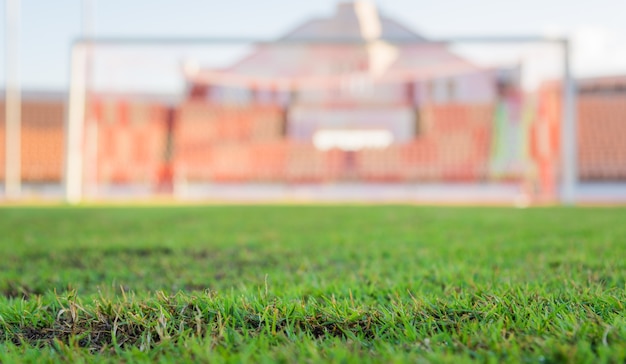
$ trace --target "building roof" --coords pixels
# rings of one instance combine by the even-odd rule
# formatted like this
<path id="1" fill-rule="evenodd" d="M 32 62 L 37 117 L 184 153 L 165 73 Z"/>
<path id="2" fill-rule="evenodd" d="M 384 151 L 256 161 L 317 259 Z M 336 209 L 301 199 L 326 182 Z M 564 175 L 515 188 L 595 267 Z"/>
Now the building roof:
<path id="1" fill-rule="evenodd" d="M 280 40 L 322 40 L 326 39 L 331 40 L 335 39 L 352 40 L 391 39 L 397 39 L 419 41 L 426 41 L 424 37 L 412 31 L 390 18 L 380 14 L 373 3 L 365 1 L 339 3 L 333 16 L 326 18 L 319 18 L 310 20 L 283 36 Z"/>
<path id="2" fill-rule="evenodd" d="M 604 94 L 608 93 L 613 94 L 626 94 L 626 75 L 613 75 L 611 76 L 606 76 L 577 79 L 578 88 L 581 93 L 600 93 Z"/>
<path id="3" fill-rule="evenodd" d="M 369 74 L 377 79 L 396 82 L 400 81 L 432 78 L 476 71 L 481 69 L 450 51 L 447 46 L 439 43 L 431 43 L 424 37 L 410 30 L 395 20 L 381 14 L 371 1 L 359 0 L 360 1 L 339 3 L 334 14 L 329 17 L 312 19 L 299 26 L 279 39 L 292 41 L 315 42 L 306 44 L 265 44 L 257 46 L 249 55 L 223 70 L 200 70 L 187 76 L 192 83 L 223 84 L 241 86 L 253 84 L 260 86 L 264 84 L 298 84 L 301 88 L 307 85 L 320 85 L 341 83 L 347 74 Z M 363 41 L 363 44 L 332 44 L 332 40 Z M 385 39 L 415 41 L 409 44 L 395 44 Z M 324 44 L 323 40 L 329 40 L 329 44 Z"/>
<path id="4" fill-rule="evenodd" d="M 40 90 L 22 89 L 20 92 L 21 99 L 24 101 L 49 102 L 53 102 L 58 103 L 67 101 L 67 93 L 63 91 L 44 90 Z M 0 103 L 4 103 L 5 97 L 5 90 L 0 90 Z"/>

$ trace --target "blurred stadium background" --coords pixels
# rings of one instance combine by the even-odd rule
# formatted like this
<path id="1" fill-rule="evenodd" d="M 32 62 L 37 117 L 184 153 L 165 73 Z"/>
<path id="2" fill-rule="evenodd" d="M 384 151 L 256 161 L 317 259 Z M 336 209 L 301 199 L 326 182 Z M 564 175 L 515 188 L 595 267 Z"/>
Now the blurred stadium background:
<path id="1" fill-rule="evenodd" d="M 16 115 L 3 99 L 0 125 L 0 199 L 54 199 L 87 200 L 171 198 L 185 200 L 277 201 L 282 200 L 328 201 L 333 200 L 480 203 L 626 202 L 626 77 L 620 75 L 575 79 L 576 88 L 568 100 L 569 79 L 563 41 L 548 38 L 428 39 L 367 1 L 339 3 L 332 15 L 308 20 L 277 39 L 262 43 L 251 39 L 165 39 L 84 38 L 72 46 L 71 82 L 67 92 L 19 92 L 19 127 L 11 129 L 8 120 Z M 573 192 L 564 191 L 568 172 L 573 175 Z M 572 121 L 575 127 L 566 129 L 564 122 Z"/>

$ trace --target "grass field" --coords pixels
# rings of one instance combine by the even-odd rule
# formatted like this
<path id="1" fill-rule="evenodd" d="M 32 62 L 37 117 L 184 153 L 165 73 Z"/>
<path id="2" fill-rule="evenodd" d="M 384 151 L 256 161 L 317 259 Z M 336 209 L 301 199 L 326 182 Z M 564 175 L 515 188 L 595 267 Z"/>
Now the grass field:
<path id="1" fill-rule="evenodd" d="M 566 362 L 626 362 L 626 208 L 536 208 L 532 209 L 384 206 L 215 206 L 152 208 L 0 208 L 0 362 L 84 361 L 261 362 L 461 362 L 465 361 L 549 363 Z"/>

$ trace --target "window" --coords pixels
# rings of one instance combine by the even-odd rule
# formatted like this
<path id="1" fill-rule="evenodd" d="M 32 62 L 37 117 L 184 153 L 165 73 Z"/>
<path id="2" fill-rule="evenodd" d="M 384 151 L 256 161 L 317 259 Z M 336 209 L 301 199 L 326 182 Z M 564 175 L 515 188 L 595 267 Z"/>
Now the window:
<path id="1" fill-rule="evenodd" d="M 391 132 L 387 130 L 375 129 L 350 130 L 330 129 L 324 129 L 316 131 L 313 137 L 313 142 L 316 148 L 322 150 L 327 150 L 335 148 L 347 151 L 354 151 L 367 148 L 384 149 L 393 143 L 393 136 Z"/>

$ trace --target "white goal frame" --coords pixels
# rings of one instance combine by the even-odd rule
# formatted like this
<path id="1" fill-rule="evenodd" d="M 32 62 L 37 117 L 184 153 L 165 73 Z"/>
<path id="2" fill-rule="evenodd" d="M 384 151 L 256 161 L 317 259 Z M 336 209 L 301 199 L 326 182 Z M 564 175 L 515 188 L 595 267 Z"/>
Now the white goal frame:
<path id="1" fill-rule="evenodd" d="M 355 45 L 367 44 L 368 40 L 340 39 L 268 40 L 253 38 L 195 38 L 80 38 L 74 41 L 70 48 L 70 79 L 68 97 L 68 109 L 65 127 L 66 144 L 64 166 L 64 199 L 71 204 L 80 203 L 83 197 L 83 156 L 85 105 L 87 89 L 88 57 L 90 47 L 100 45 L 135 46 L 164 45 L 198 45 L 202 44 L 219 45 L 263 44 L 280 45 L 304 45 L 308 44 Z M 562 86 L 562 94 L 561 147 L 560 202 L 565 205 L 574 205 L 577 199 L 577 147 L 576 138 L 577 132 L 576 97 L 576 88 L 571 69 L 571 43 L 568 38 L 535 36 L 497 37 L 486 36 L 484 37 L 459 37 L 422 41 L 419 44 L 518 44 L 526 43 L 555 44 L 561 47 L 563 71 L 561 76 Z M 385 42 L 398 45 L 418 44 L 416 40 L 384 38 Z"/>

